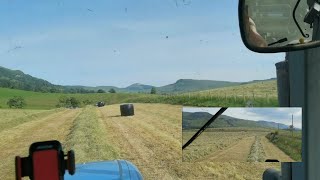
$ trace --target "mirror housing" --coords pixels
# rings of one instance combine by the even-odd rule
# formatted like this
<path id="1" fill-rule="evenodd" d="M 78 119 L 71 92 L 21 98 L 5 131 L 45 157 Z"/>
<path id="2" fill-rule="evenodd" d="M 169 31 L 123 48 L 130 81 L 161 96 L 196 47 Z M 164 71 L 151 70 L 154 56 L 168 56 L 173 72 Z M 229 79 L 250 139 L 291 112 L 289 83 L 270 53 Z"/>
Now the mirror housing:
<path id="1" fill-rule="evenodd" d="M 320 46 L 320 41 L 312 39 L 313 31 L 312 24 L 308 24 L 306 21 L 307 18 L 309 23 L 312 21 L 312 17 L 310 17 L 310 12 L 312 9 L 314 15 L 314 8 L 310 7 L 309 11 L 302 7 L 308 7 L 307 2 L 303 2 L 306 4 L 301 4 L 299 0 L 295 2 L 287 0 L 272 0 L 274 1 L 266 0 L 263 1 L 259 0 L 239 0 L 238 12 L 240 32 L 242 40 L 246 47 L 252 51 L 260 53 L 271 53 L 295 51 L 318 47 Z M 301 13 L 297 14 L 297 9 Z M 318 16 L 313 16 L 314 18 L 318 18 Z M 275 2 L 277 4 L 271 4 Z"/>

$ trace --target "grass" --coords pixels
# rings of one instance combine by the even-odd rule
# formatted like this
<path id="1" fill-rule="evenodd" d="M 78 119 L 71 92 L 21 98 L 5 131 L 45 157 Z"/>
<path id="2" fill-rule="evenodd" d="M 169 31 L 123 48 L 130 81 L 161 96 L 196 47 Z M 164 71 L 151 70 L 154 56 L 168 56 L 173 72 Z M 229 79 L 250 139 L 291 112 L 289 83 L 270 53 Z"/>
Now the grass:
<path id="1" fill-rule="evenodd" d="M 298 131 L 294 132 L 293 137 L 290 131 L 280 130 L 278 134 L 273 133 L 269 133 L 266 137 L 274 144 L 280 149 L 296 161 L 301 161 L 302 159 L 302 136 L 301 131 Z"/>
<path id="2" fill-rule="evenodd" d="M 65 146 L 66 149 L 73 149 L 77 154 L 77 163 L 82 162 L 102 160 L 106 160 L 115 159 L 119 156 L 116 150 L 110 145 L 105 141 L 106 133 L 103 123 L 100 117 L 97 116 L 96 109 L 92 106 L 86 106 L 83 110 L 79 116 L 75 119 L 72 127 L 68 136 L 67 135 L 67 140 Z"/>
<path id="3" fill-rule="evenodd" d="M 14 179 L 14 157 L 18 155 L 24 157 L 28 155 L 28 151 L 29 147 L 33 142 L 49 140 L 56 139 L 63 143 L 65 142 L 65 138 L 72 124 L 73 119 L 79 113 L 79 109 L 74 110 L 65 110 L 54 113 L 40 117 L 36 119 L 31 119 L 26 122 L 13 127 L 8 127 L 0 132 L 0 157 L 1 161 L 0 166 L 1 171 L 0 176 L 0 180 Z M 13 119 L 9 122 L 19 121 L 19 117 L 18 119 Z M 11 110 L 14 115 L 16 112 L 16 110 Z"/>
<path id="4" fill-rule="evenodd" d="M 8 108 L 6 102 L 14 96 L 22 96 L 26 101 L 26 109 L 54 109 L 58 103 L 58 99 L 62 96 L 70 96 L 75 97 L 82 102 L 87 101 L 91 104 L 94 104 L 99 101 L 104 101 L 108 104 L 129 103 L 161 103 L 186 106 L 217 107 L 225 106 L 230 107 L 242 107 L 247 105 L 249 101 L 253 102 L 253 106 L 258 107 L 278 107 L 278 102 L 277 97 L 273 95 L 267 96 L 260 96 L 256 95 L 252 96 L 245 96 L 241 97 L 242 94 L 236 95 L 229 93 L 225 96 L 218 93 L 211 93 L 211 91 L 206 92 L 182 94 L 168 95 L 133 93 L 117 93 L 113 94 L 109 93 L 81 94 L 72 94 L 50 93 L 42 93 L 18 90 L 4 88 L 0 88 L 0 108 Z M 232 87 L 237 89 L 249 86 L 249 87 L 254 88 L 254 83 L 249 85 L 244 85 L 237 87 Z M 222 91 L 227 92 L 224 88 L 214 90 L 214 92 Z M 257 91 L 264 91 L 265 86 L 261 86 Z M 245 91 L 248 89 L 246 88 L 240 91 Z"/>
<path id="5" fill-rule="evenodd" d="M 63 109 L 44 110 L 30 110 L 16 109 L 14 110 L 0 109 L 1 118 L 0 121 L 0 132 L 6 129 L 14 127 L 24 123 L 42 118 L 51 114 L 57 113 L 58 112 L 62 110 Z"/>
<path id="6" fill-rule="evenodd" d="M 200 160 L 204 158 L 208 155 L 221 151 L 243 139 L 248 137 L 268 134 L 266 130 L 259 131 L 260 129 L 255 130 L 243 128 L 230 128 L 220 129 L 210 128 L 205 131 L 191 144 L 187 148 L 183 150 L 183 162 L 192 162 Z M 196 130 L 183 130 L 182 135 L 183 133 L 183 145 L 195 134 Z"/>
<path id="7" fill-rule="evenodd" d="M 65 152 L 71 149 L 75 150 L 77 162 L 92 161 L 119 158 L 129 160 L 138 166 L 139 170 L 143 172 L 145 179 L 246 179 L 250 180 L 261 179 L 263 171 L 267 168 L 280 168 L 280 163 L 275 164 L 269 163 L 251 163 L 229 162 L 222 163 L 214 162 L 181 162 L 181 123 L 182 119 L 181 106 L 175 106 L 164 104 L 135 104 L 136 115 L 131 117 L 123 117 L 119 116 L 119 104 L 99 108 L 89 107 L 74 109 L 65 109 L 49 115 L 28 121 L 17 126 L 7 128 L 0 132 L 0 158 L 2 162 L 0 165 L 1 170 L 0 177 L 1 180 L 14 179 L 14 162 L 12 157 L 17 155 L 26 156 L 28 152 L 29 145 L 33 142 L 54 139 L 59 140 L 64 146 Z M 1 112 L 7 111 L 6 119 L 11 119 L 10 122 L 19 121 L 20 115 L 16 115 L 18 111 L 30 115 L 35 113 L 50 112 L 48 111 L 26 110 L 1 110 Z"/>
<path id="8" fill-rule="evenodd" d="M 265 153 L 262 146 L 261 142 L 261 138 L 257 136 L 255 136 L 255 142 L 253 143 L 251 148 L 250 153 L 248 156 L 248 162 L 264 162 L 265 160 Z"/>
<path id="9" fill-rule="evenodd" d="M 208 95 L 224 97 L 224 96 L 231 97 L 240 97 L 244 98 L 255 97 L 272 98 L 276 98 L 277 96 L 277 85 L 275 80 L 271 80 L 269 81 L 260 82 L 249 84 L 245 84 L 241 85 L 215 89 L 202 91 L 191 93 L 189 94 L 193 95 L 195 94 L 199 96 L 208 96 Z"/>

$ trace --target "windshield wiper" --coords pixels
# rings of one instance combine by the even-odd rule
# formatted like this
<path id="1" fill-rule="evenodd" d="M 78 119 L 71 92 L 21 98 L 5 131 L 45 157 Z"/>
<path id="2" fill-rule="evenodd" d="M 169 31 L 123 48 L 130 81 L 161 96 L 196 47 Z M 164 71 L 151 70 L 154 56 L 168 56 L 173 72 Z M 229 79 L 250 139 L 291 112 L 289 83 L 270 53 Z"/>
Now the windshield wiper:
<path id="1" fill-rule="evenodd" d="M 193 136 L 187 143 L 183 145 L 182 149 L 186 148 L 189 145 L 205 130 L 208 126 L 222 114 L 227 108 L 224 107 L 222 108 L 207 122 L 204 126 L 199 129 L 197 133 L 193 135 Z"/>
<path id="2" fill-rule="evenodd" d="M 270 46 L 281 43 L 288 41 L 288 39 L 286 38 L 282 38 L 284 39 L 281 39 L 275 42 L 268 44 L 268 46 Z"/>

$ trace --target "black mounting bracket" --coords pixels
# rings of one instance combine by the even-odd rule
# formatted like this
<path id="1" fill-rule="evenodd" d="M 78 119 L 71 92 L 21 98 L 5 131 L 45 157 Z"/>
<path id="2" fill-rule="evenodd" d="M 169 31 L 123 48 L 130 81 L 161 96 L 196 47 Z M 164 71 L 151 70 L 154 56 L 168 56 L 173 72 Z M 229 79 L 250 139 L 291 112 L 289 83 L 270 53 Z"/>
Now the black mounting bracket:
<path id="1" fill-rule="evenodd" d="M 312 6 L 310 6 L 310 9 L 306 16 L 305 15 L 304 22 L 310 24 L 312 26 L 313 23 L 315 19 L 319 17 L 320 15 L 320 4 L 318 2 L 314 2 Z"/>

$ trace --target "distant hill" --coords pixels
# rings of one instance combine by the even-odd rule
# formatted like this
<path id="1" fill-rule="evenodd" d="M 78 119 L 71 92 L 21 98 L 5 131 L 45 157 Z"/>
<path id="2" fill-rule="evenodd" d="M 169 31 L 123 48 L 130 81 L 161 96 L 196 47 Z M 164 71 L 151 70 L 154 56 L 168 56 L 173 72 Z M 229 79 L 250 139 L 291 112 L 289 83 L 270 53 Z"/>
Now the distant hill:
<path id="1" fill-rule="evenodd" d="M 256 121 L 240 119 L 232 117 L 226 115 L 222 115 L 212 123 L 209 127 L 214 128 L 233 127 L 237 127 L 258 128 L 278 128 L 278 123 L 271 122 L 267 121 Z M 198 129 L 202 127 L 213 115 L 209 113 L 205 112 L 197 112 L 193 113 L 187 112 L 183 112 L 183 121 L 182 125 L 184 129 Z M 279 123 L 279 128 L 282 129 L 287 129 L 288 127 L 287 125 Z"/>
<path id="2" fill-rule="evenodd" d="M 282 129 L 286 129 L 289 127 L 286 125 L 273 122 L 265 121 L 257 121 L 257 125 L 258 124 L 262 126 L 267 126 L 273 128 L 278 128 L 278 124 L 279 126 L 279 128 Z"/>
<path id="3" fill-rule="evenodd" d="M 73 86 L 67 86 L 55 85 L 45 80 L 33 77 L 18 70 L 11 70 L 0 66 L 0 87 L 7 88 L 24 90 L 38 92 L 49 92 L 54 93 L 58 92 L 67 93 L 91 93 L 95 92 L 100 89 L 106 90 L 106 92 L 113 88 L 116 92 L 135 93 L 149 93 L 154 86 L 136 83 L 124 88 L 121 88 L 113 86 L 100 86 L 94 87 L 77 85 Z M 258 80 L 247 82 L 232 82 L 224 81 L 204 80 L 182 79 L 178 79 L 175 83 L 159 87 L 155 87 L 158 94 L 164 94 L 179 93 L 201 91 L 212 90 L 216 89 L 236 87 L 240 85 L 249 84 L 266 81 L 267 80 Z"/>
<path id="4" fill-rule="evenodd" d="M 256 83 L 260 82 L 269 81 L 275 81 L 278 79 L 274 78 L 269 78 L 271 79 L 259 80 L 254 80 L 246 82 L 241 83 L 241 85 L 248 84 Z"/>
<path id="5" fill-rule="evenodd" d="M 125 88 L 124 87 L 125 91 L 132 92 L 150 92 L 153 86 L 149 85 L 139 84 L 141 83 L 137 83 L 133 84 Z"/>
<path id="6" fill-rule="evenodd" d="M 160 87 L 159 87 L 156 89 L 160 92 L 168 93 L 187 92 L 205 90 L 219 88 L 224 87 L 235 86 L 240 84 L 242 83 L 236 82 L 221 81 L 207 80 L 201 80 L 185 79 L 181 79 L 175 82 L 175 83 Z"/>
<path id="7" fill-rule="evenodd" d="M 130 93 L 148 93 L 152 90 L 150 89 L 154 86 L 149 85 L 139 84 L 140 83 L 136 83 L 124 88 L 121 88 L 113 86 L 98 86 L 94 87 L 86 86 L 68 86 L 66 87 L 73 88 L 83 88 L 87 90 L 92 90 L 96 91 L 100 89 L 101 89 L 107 92 L 111 89 L 113 89 L 117 92 Z"/>
<path id="8" fill-rule="evenodd" d="M 11 70 L 0 66 L 0 87 L 23 90 L 39 92 L 51 92 L 62 91 L 64 87 L 54 85 L 49 82 L 42 79 L 36 78 L 22 72 L 23 71 L 17 70 Z"/>
<path id="9" fill-rule="evenodd" d="M 184 79 L 180 79 L 175 82 L 175 83 L 159 87 L 155 87 L 158 93 L 162 94 L 165 93 L 177 93 L 188 92 L 204 90 L 212 89 L 231 86 L 240 85 L 242 83 L 236 82 L 218 81 L 210 80 L 200 80 Z M 106 91 L 107 91 L 112 88 L 114 89 L 118 92 L 134 92 L 149 93 L 154 86 L 141 84 L 140 83 L 136 83 L 124 88 L 105 86 L 92 87 L 80 86 L 81 87 L 90 90 L 95 90 L 102 89 Z M 78 86 L 68 86 L 71 87 L 80 87 Z"/>
<path id="10" fill-rule="evenodd" d="M 33 77 L 33 76 L 26 74 L 19 70 L 11 70 L 0 66 L 0 87 L 14 89 L 15 89 L 38 92 L 48 92 L 55 93 L 59 92 L 70 93 L 87 93 L 91 92 L 82 88 L 69 88 L 64 86 L 56 85 L 53 84 L 45 80 Z"/>

